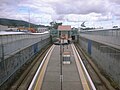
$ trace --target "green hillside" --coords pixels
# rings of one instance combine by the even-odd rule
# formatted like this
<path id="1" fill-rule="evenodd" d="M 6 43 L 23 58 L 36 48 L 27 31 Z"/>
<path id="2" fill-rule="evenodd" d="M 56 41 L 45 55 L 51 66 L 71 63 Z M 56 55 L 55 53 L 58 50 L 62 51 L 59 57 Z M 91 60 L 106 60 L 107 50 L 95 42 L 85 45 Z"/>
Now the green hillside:
<path id="1" fill-rule="evenodd" d="M 16 20 L 10 19 L 0 18 L 0 25 L 9 26 L 13 26 L 17 27 L 22 26 L 29 27 L 29 23 L 25 21 L 20 20 Z M 30 26 L 33 27 L 46 27 L 43 25 L 37 25 L 30 23 Z"/>

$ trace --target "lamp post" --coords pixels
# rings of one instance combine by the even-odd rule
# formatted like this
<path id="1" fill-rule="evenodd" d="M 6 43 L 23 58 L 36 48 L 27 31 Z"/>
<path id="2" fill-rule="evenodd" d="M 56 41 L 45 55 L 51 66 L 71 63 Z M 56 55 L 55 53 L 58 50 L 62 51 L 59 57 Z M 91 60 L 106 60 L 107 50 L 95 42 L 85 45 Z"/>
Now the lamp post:
<path id="1" fill-rule="evenodd" d="M 61 90 L 62 90 L 62 84 L 63 80 L 62 67 L 62 59 L 63 61 L 62 54 L 62 45 L 61 40 L 62 42 L 61 37 L 61 31 L 60 33 L 60 37 L 59 35 L 60 39 L 60 86 Z"/>

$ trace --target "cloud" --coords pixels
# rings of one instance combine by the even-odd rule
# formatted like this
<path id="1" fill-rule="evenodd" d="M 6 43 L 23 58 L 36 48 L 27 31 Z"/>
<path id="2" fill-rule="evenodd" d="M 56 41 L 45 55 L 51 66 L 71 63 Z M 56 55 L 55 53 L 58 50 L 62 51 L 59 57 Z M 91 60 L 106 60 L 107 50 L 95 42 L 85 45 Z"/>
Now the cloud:
<path id="1" fill-rule="evenodd" d="M 120 4 L 120 0 L 107 0 L 112 3 Z"/>
<path id="2" fill-rule="evenodd" d="M 116 16 L 120 16 L 120 5 L 115 4 L 115 5 L 111 7 L 111 14 Z"/>
<path id="3" fill-rule="evenodd" d="M 15 19 L 24 20 L 28 21 L 29 16 L 29 12 L 30 10 L 31 18 L 31 22 L 36 23 L 38 22 L 39 23 L 41 19 L 39 19 L 42 18 L 42 21 L 49 21 L 54 20 L 65 21 L 74 22 L 91 21 L 107 21 L 111 20 L 115 17 L 116 18 L 120 18 L 120 0 L 84 0 L 0 0 L 0 17 L 7 18 Z M 39 18 L 37 17 L 41 17 Z"/>
<path id="4" fill-rule="evenodd" d="M 108 7 L 108 2 L 107 1 L 97 0 L 89 0 L 91 1 L 87 0 L 76 0 L 72 1 L 74 0 L 69 0 L 69 2 L 66 0 L 67 1 L 59 2 L 52 2 L 51 4 L 53 8 L 56 12 L 58 14 L 88 14 L 92 12 L 99 13 L 106 13 L 108 10 L 107 5 Z"/>

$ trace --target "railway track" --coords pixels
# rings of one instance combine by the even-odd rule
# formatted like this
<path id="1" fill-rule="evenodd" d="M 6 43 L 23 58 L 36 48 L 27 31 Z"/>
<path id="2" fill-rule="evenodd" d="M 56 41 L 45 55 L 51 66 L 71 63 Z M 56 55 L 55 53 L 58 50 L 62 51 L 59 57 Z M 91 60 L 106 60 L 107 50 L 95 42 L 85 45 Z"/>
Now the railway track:
<path id="1" fill-rule="evenodd" d="M 46 49 L 42 50 L 42 51 L 33 61 L 24 72 L 17 81 L 14 82 L 12 86 L 11 84 L 11 87 L 8 89 L 6 90 L 27 90 L 31 82 L 32 78 L 33 78 L 35 73 L 36 73 L 37 69 L 41 62 L 48 50 L 51 45 L 49 45 Z"/>
<path id="2" fill-rule="evenodd" d="M 109 81 L 103 76 L 95 65 L 92 61 L 91 58 L 86 55 L 86 54 L 81 48 L 78 44 L 75 44 L 75 46 L 78 51 L 78 52 L 80 55 L 83 61 L 83 62 L 85 65 L 93 81 L 93 83 L 94 83 L 97 90 L 115 90 L 111 85 Z"/>
<path id="3" fill-rule="evenodd" d="M 83 51 L 78 44 L 75 44 L 75 46 L 83 61 L 83 62 L 85 65 L 91 77 L 94 84 L 95 84 L 96 90 L 115 90 L 106 79 L 100 72 L 91 60 Z M 38 56 L 33 61 L 29 67 L 25 70 L 24 74 L 21 74 L 23 75 L 19 78 L 20 79 L 16 81 L 10 88 L 10 90 L 27 90 L 37 70 L 41 62 L 48 50 L 49 49 L 45 50 L 44 49 L 44 53 L 42 53 Z"/>

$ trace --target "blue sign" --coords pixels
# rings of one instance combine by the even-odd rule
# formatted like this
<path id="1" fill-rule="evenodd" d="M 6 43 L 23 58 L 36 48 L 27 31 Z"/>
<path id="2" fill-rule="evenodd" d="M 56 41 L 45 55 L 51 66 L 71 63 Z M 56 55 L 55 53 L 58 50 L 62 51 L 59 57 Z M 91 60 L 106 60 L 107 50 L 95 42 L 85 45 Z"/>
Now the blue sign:
<path id="1" fill-rule="evenodd" d="M 38 51 L 38 43 L 34 44 L 34 53 L 37 53 Z"/>
<path id="2" fill-rule="evenodd" d="M 88 52 L 91 56 L 91 52 L 92 42 L 91 40 L 88 40 Z"/>

